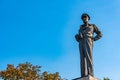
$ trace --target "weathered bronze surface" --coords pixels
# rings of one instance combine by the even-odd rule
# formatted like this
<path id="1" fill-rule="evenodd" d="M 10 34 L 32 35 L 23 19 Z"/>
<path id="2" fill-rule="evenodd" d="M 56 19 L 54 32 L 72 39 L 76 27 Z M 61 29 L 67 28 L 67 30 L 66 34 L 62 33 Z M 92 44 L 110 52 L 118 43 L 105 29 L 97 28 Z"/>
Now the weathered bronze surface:
<path id="1" fill-rule="evenodd" d="M 81 18 L 83 22 L 83 23 L 80 27 L 79 31 L 78 32 L 75 36 L 75 37 L 77 41 L 78 42 L 79 42 L 80 59 L 81 71 L 81 77 L 84 77 L 89 75 L 94 76 L 93 67 L 92 51 L 93 49 L 93 42 L 101 38 L 102 37 L 102 33 L 101 32 L 95 24 L 91 24 L 89 23 L 90 17 L 88 14 L 84 13 L 85 14 L 82 14 Z M 94 37 L 94 33 L 96 34 Z"/>

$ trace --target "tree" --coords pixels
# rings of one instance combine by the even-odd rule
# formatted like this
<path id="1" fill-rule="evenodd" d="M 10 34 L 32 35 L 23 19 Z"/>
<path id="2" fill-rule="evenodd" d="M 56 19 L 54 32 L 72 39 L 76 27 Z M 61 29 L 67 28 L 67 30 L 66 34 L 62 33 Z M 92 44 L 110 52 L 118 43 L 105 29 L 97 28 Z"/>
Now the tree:
<path id="1" fill-rule="evenodd" d="M 28 62 L 25 63 L 19 64 L 18 64 L 17 68 L 16 66 L 15 68 L 13 64 L 8 64 L 6 70 L 4 70 L 0 71 L 0 77 L 5 80 L 64 80 L 59 76 L 59 72 L 53 73 L 54 74 L 50 73 L 46 72 L 46 71 L 42 73 L 41 72 L 40 68 L 42 67 L 37 65 L 35 66 Z"/>
<path id="2" fill-rule="evenodd" d="M 111 80 L 108 78 L 104 78 L 104 80 Z"/>

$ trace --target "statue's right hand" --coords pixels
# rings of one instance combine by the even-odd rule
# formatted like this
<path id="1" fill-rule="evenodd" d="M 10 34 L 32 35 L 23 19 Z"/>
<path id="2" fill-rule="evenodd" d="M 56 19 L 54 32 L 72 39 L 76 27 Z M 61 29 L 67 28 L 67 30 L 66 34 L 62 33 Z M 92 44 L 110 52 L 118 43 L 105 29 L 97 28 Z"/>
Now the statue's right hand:
<path id="1" fill-rule="evenodd" d="M 78 41 L 79 43 L 80 37 L 77 33 L 75 36 L 76 41 Z"/>

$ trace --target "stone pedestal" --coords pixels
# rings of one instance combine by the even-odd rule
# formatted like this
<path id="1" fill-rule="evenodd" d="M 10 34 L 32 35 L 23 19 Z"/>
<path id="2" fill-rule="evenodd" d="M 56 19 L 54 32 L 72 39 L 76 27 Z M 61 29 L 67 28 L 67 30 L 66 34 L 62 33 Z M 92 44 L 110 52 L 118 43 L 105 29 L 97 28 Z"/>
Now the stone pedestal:
<path id="1" fill-rule="evenodd" d="M 98 79 L 93 77 L 89 75 L 89 76 L 78 78 L 72 80 L 100 80 Z"/>

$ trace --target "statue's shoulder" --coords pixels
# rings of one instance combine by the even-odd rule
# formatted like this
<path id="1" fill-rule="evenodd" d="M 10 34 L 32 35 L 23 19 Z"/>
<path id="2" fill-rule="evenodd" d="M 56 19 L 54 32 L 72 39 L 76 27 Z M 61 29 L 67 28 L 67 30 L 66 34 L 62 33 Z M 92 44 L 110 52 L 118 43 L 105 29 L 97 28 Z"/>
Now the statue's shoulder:
<path id="1" fill-rule="evenodd" d="M 95 24 L 88 24 L 91 26 L 95 26 Z"/>
<path id="2" fill-rule="evenodd" d="M 86 25 L 82 24 L 81 23 L 80 27 L 84 27 Z"/>
<path id="3" fill-rule="evenodd" d="M 86 25 L 83 24 L 79 26 L 81 27 L 80 28 L 84 27 Z"/>
<path id="4" fill-rule="evenodd" d="M 96 27 L 96 25 L 94 24 L 90 24 L 91 26 Z"/>
<path id="5" fill-rule="evenodd" d="M 81 26 L 80 24 L 79 30 L 82 30 L 84 28 L 84 24 L 82 24 Z"/>
<path id="6" fill-rule="evenodd" d="M 94 24 L 90 24 L 90 26 L 92 26 L 94 28 L 98 27 Z"/>

